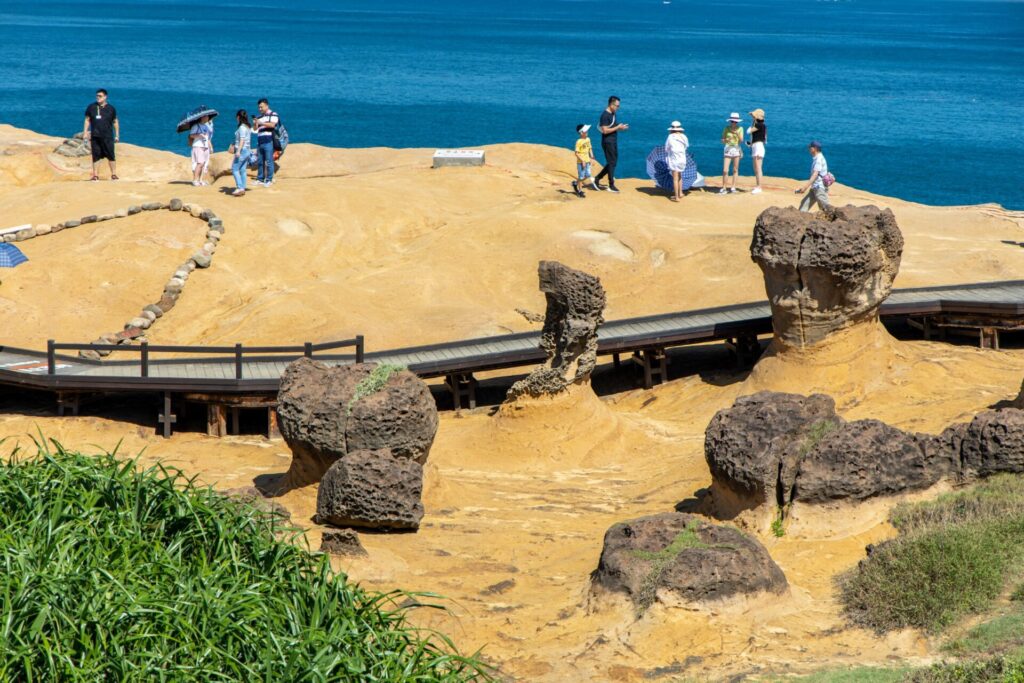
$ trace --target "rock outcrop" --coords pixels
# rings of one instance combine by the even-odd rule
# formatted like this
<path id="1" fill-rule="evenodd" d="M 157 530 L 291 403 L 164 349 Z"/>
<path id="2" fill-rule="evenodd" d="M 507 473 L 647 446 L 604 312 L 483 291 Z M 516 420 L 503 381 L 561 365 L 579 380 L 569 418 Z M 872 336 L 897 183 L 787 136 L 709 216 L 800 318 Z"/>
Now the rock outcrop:
<path id="1" fill-rule="evenodd" d="M 72 138 L 67 138 L 57 147 L 52 151 L 56 154 L 63 156 L 75 158 L 91 156 L 91 143 L 84 139 L 83 132 L 76 132 Z"/>
<path id="2" fill-rule="evenodd" d="M 688 603 L 707 603 L 735 596 L 767 592 L 779 594 L 789 586 L 783 573 L 758 541 L 734 528 L 712 524 L 696 516 L 674 511 L 614 524 L 606 533 L 598 567 L 592 576 L 592 583 L 607 590 L 626 593 L 641 611 L 661 596 Z"/>
<path id="3" fill-rule="evenodd" d="M 416 529 L 423 515 L 421 500 L 423 471 L 419 463 L 407 458 L 396 457 L 388 448 L 374 451 L 365 450 L 349 453 L 330 467 L 320 483 L 317 498 L 316 522 L 341 527 L 356 527 L 393 530 Z"/>
<path id="4" fill-rule="evenodd" d="M 823 395 L 804 396 L 771 392 L 762 392 L 738 399 L 732 407 L 718 412 L 708 425 L 705 436 L 705 456 L 713 477 L 712 500 L 717 515 L 730 517 L 742 511 L 767 505 L 781 509 L 794 502 L 820 504 L 836 501 L 852 501 L 925 489 L 944 479 L 968 480 L 1001 472 L 1024 472 L 1024 411 L 1013 409 L 982 412 L 969 423 L 951 426 L 939 435 L 908 433 L 876 420 L 847 421 L 836 415 L 833 399 Z"/>
<path id="5" fill-rule="evenodd" d="M 587 382 L 596 363 L 597 349 L 597 329 L 604 321 L 602 314 L 606 303 L 605 292 L 598 278 L 553 261 L 542 261 L 539 266 L 540 289 L 546 296 L 547 304 L 540 346 L 547 354 L 546 363 L 509 388 L 508 399 L 514 399 L 523 396 L 540 397 L 558 394 L 570 386 Z"/>
<path id="6" fill-rule="evenodd" d="M 279 426 L 283 437 L 294 454 L 288 476 L 288 486 L 295 487 L 315 483 L 337 461 L 353 451 L 388 449 L 395 458 L 408 459 L 420 464 L 425 462 L 438 427 L 438 417 L 435 403 L 428 387 L 417 377 L 407 370 L 369 364 L 358 364 L 330 367 L 304 357 L 290 364 L 282 376 L 278 400 Z"/>
<path id="7" fill-rule="evenodd" d="M 335 530 L 325 531 L 322 535 L 320 551 L 337 555 L 353 557 L 361 557 L 369 555 L 361 543 L 357 532 L 351 529 L 339 529 Z"/>
<path id="8" fill-rule="evenodd" d="M 793 208 L 769 208 L 757 218 L 750 250 L 751 256 L 762 270 L 771 307 L 776 340 L 787 346 L 801 348 L 818 343 L 832 333 L 859 323 L 878 320 L 878 308 L 889 294 L 899 269 L 904 240 L 892 212 L 872 207 L 847 207 L 829 209 L 817 214 L 803 213 Z"/>

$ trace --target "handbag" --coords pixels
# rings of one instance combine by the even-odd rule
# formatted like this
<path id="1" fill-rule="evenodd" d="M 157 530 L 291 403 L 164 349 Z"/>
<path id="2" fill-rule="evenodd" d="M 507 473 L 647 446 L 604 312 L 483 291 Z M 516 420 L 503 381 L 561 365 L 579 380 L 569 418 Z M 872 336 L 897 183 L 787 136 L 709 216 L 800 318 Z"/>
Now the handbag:
<path id="1" fill-rule="evenodd" d="M 829 187 L 835 183 L 836 179 L 834 175 L 830 172 L 826 172 L 822 177 L 822 182 L 825 188 Z"/>

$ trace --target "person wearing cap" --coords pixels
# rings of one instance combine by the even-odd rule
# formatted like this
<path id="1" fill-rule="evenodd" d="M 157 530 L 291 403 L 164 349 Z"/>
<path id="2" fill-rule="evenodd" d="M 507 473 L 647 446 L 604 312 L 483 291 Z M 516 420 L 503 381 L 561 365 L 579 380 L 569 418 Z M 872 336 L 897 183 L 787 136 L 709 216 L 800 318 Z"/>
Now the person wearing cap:
<path id="1" fill-rule="evenodd" d="M 763 109 L 758 108 L 750 112 L 752 119 L 752 124 L 748 129 L 749 140 L 748 144 L 750 148 L 756 183 L 755 187 L 751 192 L 755 194 L 761 193 L 762 171 L 763 162 L 767 140 L 767 127 L 765 121 L 765 113 Z"/>
<path id="2" fill-rule="evenodd" d="M 822 152 L 821 142 L 813 141 L 807 146 L 812 159 L 810 178 L 804 186 L 795 190 L 798 195 L 806 193 L 799 207 L 801 212 L 809 212 L 816 202 L 822 209 L 830 207 L 828 188 L 826 184 L 826 178 L 831 178 L 826 159 Z"/>
<path id="3" fill-rule="evenodd" d="M 576 128 L 579 137 L 575 144 L 575 152 L 577 164 L 577 178 L 572 184 L 575 194 L 581 198 L 586 196 L 581 188 L 586 179 L 590 179 L 591 185 L 594 190 L 600 190 L 592 176 L 591 165 L 595 159 L 591 142 L 588 136 L 588 131 L 592 127 L 588 124 L 579 124 Z"/>
<path id="4" fill-rule="evenodd" d="M 738 175 L 740 161 L 743 155 L 741 147 L 743 140 L 743 130 L 740 126 L 741 119 L 738 113 L 733 112 L 728 119 L 727 124 L 722 133 L 721 141 L 724 146 L 724 152 L 722 186 L 718 194 L 736 193 L 736 182 Z M 730 165 L 732 165 L 732 183 L 730 188 L 726 188 Z"/>
<path id="5" fill-rule="evenodd" d="M 666 159 L 667 165 L 672 174 L 674 193 L 671 200 L 678 202 L 682 195 L 682 174 L 686 167 L 687 161 L 688 139 L 684 132 L 682 125 L 679 121 L 673 121 L 668 129 L 669 134 L 665 143 Z"/>

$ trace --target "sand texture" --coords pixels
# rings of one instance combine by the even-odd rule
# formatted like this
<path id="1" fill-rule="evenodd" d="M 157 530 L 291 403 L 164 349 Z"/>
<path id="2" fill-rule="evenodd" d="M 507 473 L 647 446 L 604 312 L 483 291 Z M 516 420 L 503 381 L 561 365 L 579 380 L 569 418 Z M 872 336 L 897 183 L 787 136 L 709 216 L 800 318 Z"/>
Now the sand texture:
<path id="1" fill-rule="evenodd" d="M 434 591 L 450 598 L 450 613 L 423 612 L 420 622 L 442 628 L 466 651 L 483 650 L 507 675 L 523 681 L 657 680 L 674 676 L 714 681 L 734 674 L 803 672 L 826 666 L 929 661 L 938 654 L 934 642 L 913 631 L 882 636 L 845 626 L 834 597 L 833 578 L 863 557 L 864 546 L 894 533 L 884 521 L 891 499 L 813 515 L 797 509 L 786 538 L 761 538 L 790 581 L 788 594 L 705 608 L 658 604 L 638 619 L 626 600 L 593 599 L 588 575 L 596 566 L 604 533 L 614 522 L 669 510 L 711 482 L 703 454 L 703 431 L 711 416 L 739 396 L 763 389 L 830 393 L 846 419 L 878 418 L 904 429 L 933 432 L 1016 395 L 1024 375 L 1024 352 L 895 340 L 881 327 L 859 326 L 802 353 L 764 356 L 752 371 L 715 371 L 600 399 L 585 385 L 553 399 L 527 400 L 495 410 L 443 414 L 424 480 L 424 517 L 418 533 L 360 535 L 369 557 L 336 559 L 337 566 L 368 587 Z M 0 228 L 26 223 L 49 223 L 175 197 L 215 210 L 227 228 L 211 268 L 193 274 L 180 301 L 147 335 L 155 343 L 297 343 L 366 335 L 369 350 L 536 329 L 515 308 L 543 313 L 545 300 L 537 287 L 537 263 L 548 258 L 599 276 L 607 294 L 606 320 L 764 299 L 763 276 L 748 254 L 754 218 L 767 207 L 795 205 L 797 181 L 770 177 L 763 195 L 693 193 L 677 205 L 649 191 L 650 181 L 621 180 L 622 194 L 591 193 L 582 201 L 567 192 L 574 159 L 568 150 L 526 145 L 487 146 L 487 167 L 430 169 L 431 150 L 344 150 L 292 144 L 274 186 L 232 199 L 229 175 L 207 188 L 192 188 L 183 156 L 121 145 L 118 182 L 89 183 L 86 162 L 51 156 L 59 140 L 0 125 Z M 46 338 L 84 342 L 120 326 L 158 296 L 163 282 L 202 237 L 202 223 L 165 211 L 79 227 L 20 243 L 30 262 L 14 270 L 0 270 L 0 344 L 44 348 Z M 39 431 L 70 446 L 107 448 L 167 461 L 221 489 L 273 482 L 289 469 L 290 454 L 282 441 L 250 436 L 216 439 L 193 433 L 156 438 L 153 415 L 127 400 L 58 420 L 48 399 L 0 392 L 0 436 L 26 447 Z M 1024 273 L 1024 214 L 993 205 L 937 208 L 885 198 L 840 185 L 832 193 L 834 203 L 876 204 L 893 210 L 906 242 L 896 288 L 1013 279 Z M 315 484 L 278 497 L 316 549 L 323 529 L 313 523 Z"/>

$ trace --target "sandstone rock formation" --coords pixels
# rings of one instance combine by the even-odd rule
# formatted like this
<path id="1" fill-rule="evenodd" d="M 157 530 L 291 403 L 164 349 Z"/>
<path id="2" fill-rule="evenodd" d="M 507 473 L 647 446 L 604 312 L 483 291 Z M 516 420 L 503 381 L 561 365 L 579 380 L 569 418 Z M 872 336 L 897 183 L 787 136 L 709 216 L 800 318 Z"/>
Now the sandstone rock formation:
<path id="1" fill-rule="evenodd" d="M 1013 409 L 982 412 L 969 423 L 953 425 L 939 435 L 908 433 L 872 419 L 849 422 L 836 415 L 833 399 L 823 395 L 804 396 L 771 392 L 762 392 L 738 399 L 732 407 L 718 412 L 708 425 L 705 436 L 705 454 L 713 479 L 712 496 L 716 514 L 727 517 L 765 505 L 781 508 L 793 502 L 819 504 L 842 500 L 856 501 L 928 488 L 943 479 L 967 480 L 1002 472 L 1024 472 L 1024 411 Z"/>
<path id="2" fill-rule="evenodd" d="M 617 523 L 606 532 L 598 568 L 592 575 L 593 584 L 608 590 L 627 593 L 640 610 L 652 604 L 661 592 L 688 603 L 700 603 L 759 592 L 783 593 L 788 585 L 785 576 L 759 542 L 734 528 L 711 524 L 697 516 L 675 512 L 670 512 Z"/>
<path id="3" fill-rule="evenodd" d="M 76 132 L 72 138 L 67 138 L 57 147 L 52 151 L 56 154 L 63 156 L 75 158 L 76 157 L 84 157 L 91 156 L 91 147 L 90 142 L 85 140 L 82 132 Z"/>
<path id="4" fill-rule="evenodd" d="M 435 403 L 428 387 L 417 377 L 407 370 L 381 372 L 376 364 L 358 364 L 330 367 L 305 358 L 292 362 L 282 376 L 278 400 L 279 430 L 294 455 L 287 479 L 290 487 L 303 486 L 318 481 L 337 460 L 356 450 L 390 449 L 394 457 L 412 460 L 419 464 L 425 462 L 438 427 L 438 417 Z"/>
<path id="5" fill-rule="evenodd" d="M 351 529 L 339 529 L 337 530 L 325 531 L 322 535 L 320 551 L 338 555 L 354 557 L 368 555 L 361 543 L 357 532 Z"/>
<path id="6" fill-rule="evenodd" d="M 379 529 L 416 529 L 424 513 L 421 502 L 422 484 L 422 466 L 413 460 L 397 457 L 388 449 L 374 451 L 364 450 L 349 453 L 330 467 L 321 481 L 317 496 L 316 522 L 342 527 L 352 526 Z"/>
<path id="7" fill-rule="evenodd" d="M 547 355 L 546 363 L 512 386 L 508 393 L 509 400 L 525 395 L 536 397 L 559 394 L 572 384 L 585 384 L 596 364 L 597 350 L 597 329 L 604 321 L 602 314 L 606 303 L 605 292 L 598 278 L 553 261 L 542 261 L 539 266 L 540 289 L 546 295 L 547 305 L 540 345 Z"/>
<path id="8" fill-rule="evenodd" d="M 899 268 L 903 245 L 902 235 L 890 210 L 880 210 L 874 206 L 860 207 L 847 206 L 827 210 L 817 214 L 803 213 L 793 208 L 769 208 L 757 218 L 750 250 L 751 257 L 763 271 L 766 289 L 771 306 L 776 340 L 787 346 L 801 348 L 818 343 L 832 333 L 858 323 L 877 320 L 879 306 L 889 294 Z"/>

